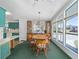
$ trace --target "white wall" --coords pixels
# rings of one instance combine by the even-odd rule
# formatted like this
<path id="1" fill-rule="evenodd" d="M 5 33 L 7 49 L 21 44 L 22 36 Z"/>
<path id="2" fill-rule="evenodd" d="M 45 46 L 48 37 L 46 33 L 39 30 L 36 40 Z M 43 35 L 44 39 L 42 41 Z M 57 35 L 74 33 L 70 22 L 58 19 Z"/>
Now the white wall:
<path id="1" fill-rule="evenodd" d="M 20 42 L 22 40 L 27 40 L 27 21 L 22 19 L 21 19 L 19 21 L 19 38 Z"/>
<path id="2" fill-rule="evenodd" d="M 3 38 L 3 27 L 0 27 L 0 40 L 4 39 Z"/>

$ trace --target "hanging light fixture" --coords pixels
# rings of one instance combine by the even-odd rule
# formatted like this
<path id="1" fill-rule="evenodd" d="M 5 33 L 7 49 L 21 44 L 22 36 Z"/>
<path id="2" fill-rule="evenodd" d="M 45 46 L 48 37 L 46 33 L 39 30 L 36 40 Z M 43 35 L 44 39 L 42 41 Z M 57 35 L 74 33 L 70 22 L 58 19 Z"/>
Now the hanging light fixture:
<path id="1" fill-rule="evenodd" d="M 40 11 L 37 13 L 40 14 Z"/>
<path id="2" fill-rule="evenodd" d="M 40 10 L 38 13 L 39 19 L 38 17 L 39 21 L 37 21 L 37 25 L 40 25 Z"/>
<path id="3" fill-rule="evenodd" d="M 34 5 L 38 3 L 38 0 L 34 0 L 33 6 Z"/>
<path id="4" fill-rule="evenodd" d="M 39 21 L 40 19 L 40 10 L 38 13 L 39 17 Z"/>

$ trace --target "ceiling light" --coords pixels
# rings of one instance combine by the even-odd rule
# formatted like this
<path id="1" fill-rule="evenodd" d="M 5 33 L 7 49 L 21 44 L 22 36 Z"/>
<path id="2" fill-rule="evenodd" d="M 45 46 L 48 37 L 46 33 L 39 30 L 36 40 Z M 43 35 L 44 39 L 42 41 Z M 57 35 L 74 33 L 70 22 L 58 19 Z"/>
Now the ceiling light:
<path id="1" fill-rule="evenodd" d="M 5 14 L 8 15 L 12 15 L 11 12 L 6 11 Z"/>

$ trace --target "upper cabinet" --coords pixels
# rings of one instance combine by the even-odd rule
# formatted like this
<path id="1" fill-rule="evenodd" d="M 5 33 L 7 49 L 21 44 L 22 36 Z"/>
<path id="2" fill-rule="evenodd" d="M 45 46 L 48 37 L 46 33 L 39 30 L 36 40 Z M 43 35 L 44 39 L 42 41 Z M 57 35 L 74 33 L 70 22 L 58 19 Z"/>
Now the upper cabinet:
<path id="1" fill-rule="evenodd" d="M 0 27 L 4 27 L 5 25 L 5 12 L 6 10 L 0 7 Z"/>

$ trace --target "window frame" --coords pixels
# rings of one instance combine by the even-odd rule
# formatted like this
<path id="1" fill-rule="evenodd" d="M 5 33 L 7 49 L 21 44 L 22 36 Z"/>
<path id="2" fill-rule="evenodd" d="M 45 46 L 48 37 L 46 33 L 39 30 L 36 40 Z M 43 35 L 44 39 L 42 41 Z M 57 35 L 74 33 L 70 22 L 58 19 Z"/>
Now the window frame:
<path id="1" fill-rule="evenodd" d="M 62 30 L 63 38 L 64 38 L 64 20 L 62 19 L 57 22 L 57 39 L 60 43 L 65 44 L 63 43 L 64 42 L 64 39 L 63 39 L 63 41 L 61 41 L 61 37 L 60 38 L 58 37 L 59 36 L 58 33 L 60 33 L 58 32 L 58 24 L 60 24 L 61 25 L 61 23 L 63 24 L 63 31 Z M 60 36 L 61 36 L 61 35 Z M 60 40 L 59 39 L 60 39 Z"/>
<path id="2" fill-rule="evenodd" d="M 62 46 L 66 47 L 66 24 L 67 18 L 71 17 L 75 15 L 78 15 L 78 13 L 73 14 L 67 17 L 66 16 L 66 11 L 74 5 L 77 1 L 78 0 L 74 1 L 67 7 L 66 8 L 63 13 L 64 13 L 64 17 L 63 15 L 64 18 L 59 20 L 56 19 L 54 23 L 52 24 L 56 24 L 56 37 L 55 41 L 59 42 L 61 44 L 58 40 L 58 38 L 57 34 L 58 36 L 57 32 L 58 28 L 57 30 L 57 23 L 63 20 L 63 28 L 64 26 L 63 35 L 63 42 Z M 77 53 L 72 50 L 68 48 L 66 49 L 68 49 L 75 53 Z"/>
<path id="3" fill-rule="evenodd" d="M 71 19 L 67 19 L 74 16 L 78 16 L 78 13 L 73 14 L 69 16 L 66 16 L 66 13 L 68 9 L 72 8 L 72 7 L 76 2 L 77 4 L 77 0 L 75 1 L 66 9 L 65 8 L 64 15 L 64 20 L 65 22 L 64 27 L 65 25 L 64 34 L 64 43 L 65 47 L 67 47 L 68 48 L 66 45 L 66 22 Z M 75 52 L 75 51 L 71 50 L 74 52 Z M 69 49 L 70 49 L 71 48 L 69 48 Z M 77 53 L 78 52 L 76 52 L 76 53 Z"/>
<path id="4" fill-rule="evenodd" d="M 57 37 L 57 31 L 56 32 L 54 32 L 54 30 L 53 30 L 53 35 L 55 35 L 56 34 L 56 37 Z M 58 25 L 56 23 L 53 23 L 53 28 Z M 54 36 L 53 37 L 54 40 L 57 40 L 57 38 L 54 38 Z M 55 28 L 57 30 L 57 28 Z M 56 33 L 54 34 L 54 33 Z"/>

